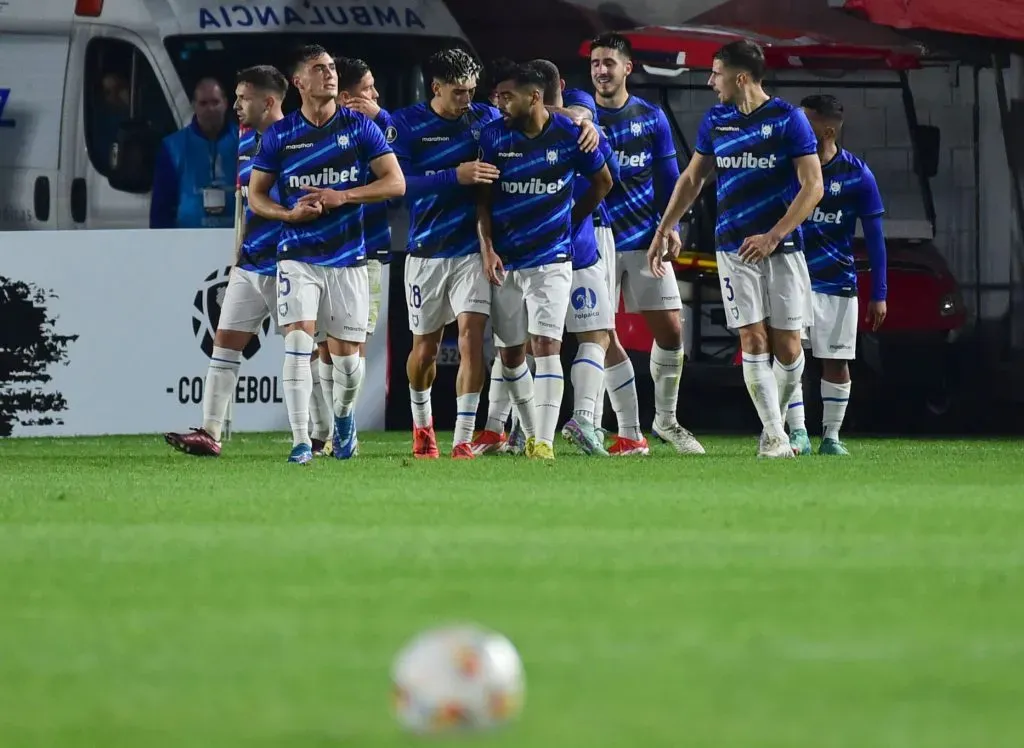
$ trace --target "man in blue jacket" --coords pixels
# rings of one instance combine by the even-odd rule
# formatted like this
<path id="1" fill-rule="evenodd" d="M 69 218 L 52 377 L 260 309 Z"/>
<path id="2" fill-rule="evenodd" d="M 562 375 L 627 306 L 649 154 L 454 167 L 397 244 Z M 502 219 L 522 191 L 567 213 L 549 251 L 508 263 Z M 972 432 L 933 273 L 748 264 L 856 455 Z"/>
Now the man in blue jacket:
<path id="1" fill-rule="evenodd" d="M 156 163 L 151 200 L 150 228 L 229 228 L 233 226 L 235 207 L 235 180 L 238 144 L 238 133 L 236 124 L 227 118 L 228 103 L 222 88 L 214 78 L 204 78 L 197 83 L 193 98 L 194 117 L 187 126 L 164 139 Z"/>

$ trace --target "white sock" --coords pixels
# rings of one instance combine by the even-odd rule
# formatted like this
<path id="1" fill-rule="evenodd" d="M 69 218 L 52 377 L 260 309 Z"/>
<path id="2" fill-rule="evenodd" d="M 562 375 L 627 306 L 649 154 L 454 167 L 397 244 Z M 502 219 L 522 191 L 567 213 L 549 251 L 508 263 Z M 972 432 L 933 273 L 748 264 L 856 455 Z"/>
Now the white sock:
<path id="1" fill-rule="evenodd" d="M 302 444 L 310 444 L 309 431 L 309 408 L 312 391 L 311 356 L 314 346 L 314 337 L 301 330 L 296 330 L 285 335 L 285 357 L 282 380 L 286 404 L 293 437 L 293 447 Z"/>
<path id="2" fill-rule="evenodd" d="M 527 438 L 536 435 L 535 421 L 534 380 L 525 361 L 513 369 L 503 366 L 503 376 L 507 384 L 510 396 L 523 431 Z"/>
<path id="3" fill-rule="evenodd" d="M 491 367 L 487 421 L 485 429 L 500 434 L 504 432 L 512 407 L 507 386 L 504 380 L 500 356 L 496 356 Z"/>
<path id="4" fill-rule="evenodd" d="M 571 379 L 574 391 L 574 417 L 579 421 L 597 425 L 596 417 L 597 401 L 603 395 L 604 369 L 604 349 L 597 343 L 581 343 L 571 369 Z"/>
<path id="5" fill-rule="evenodd" d="M 432 423 L 431 391 L 430 387 L 423 391 L 418 391 L 410 386 L 410 399 L 414 425 L 417 428 L 423 428 L 430 427 Z"/>
<path id="6" fill-rule="evenodd" d="M 360 357 L 359 362 L 359 392 L 361 393 L 362 384 L 363 384 L 365 380 L 366 366 L 366 357 Z M 357 399 L 359 394 L 357 393 Z"/>
<path id="7" fill-rule="evenodd" d="M 786 421 L 791 435 L 794 431 L 801 430 L 806 430 L 805 415 L 805 410 L 803 398 L 802 380 L 796 386 L 786 412 Z"/>
<path id="8" fill-rule="evenodd" d="M 362 378 L 362 370 L 358 354 L 344 356 L 333 356 L 334 398 L 334 414 L 336 418 L 342 418 L 352 415 Z"/>
<path id="9" fill-rule="evenodd" d="M 456 420 L 453 441 L 453 447 L 459 444 L 472 442 L 475 426 L 480 397 L 480 393 L 468 393 L 457 397 L 457 407 Z"/>
<path id="10" fill-rule="evenodd" d="M 610 401 L 618 423 L 618 433 L 620 437 L 639 442 L 642 438 L 639 421 L 639 407 L 635 383 L 635 375 L 632 361 L 628 359 L 605 370 L 605 382 Z"/>
<path id="11" fill-rule="evenodd" d="M 319 382 L 324 402 L 328 404 L 331 414 L 327 436 L 325 440 L 329 439 L 333 436 L 334 416 L 334 367 L 332 362 L 320 359 L 314 364 L 319 372 Z"/>
<path id="12" fill-rule="evenodd" d="M 311 417 L 313 425 L 312 438 L 321 441 L 326 441 L 330 437 L 333 420 L 333 405 L 325 399 L 321 382 L 320 359 L 311 359 L 311 373 L 312 389 L 310 407 Z"/>
<path id="13" fill-rule="evenodd" d="M 805 365 L 805 358 L 802 350 L 799 351 L 798 358 L 792 364 L 784 365 L 776 358 L 773 364 L 773 373 L 776 380 L 780 401 L 780 412 L 785 418 L 790 403 L 793 402 L 794 396 L 800 385 Z"/>
<path id="14" fill-rule="evenodd" d="M 594 411 L 594 425 L 598 428 L 602 428 L 606 393 L 605 378 L 604 374 L 602 373 L 601 381 L 599 386 L 597 395 L 595 400 Z"/>
<path id="15" fill-rule="evenodd" d="M 203 400 L 203 428 L 215 441 L 220 441 L 223 426 L 228 406 L 234 394 L 242 352 L 214 346 L 205 382 Z"/>
<path id="16" fill-rule="evenodd" d="M 783 427 L 776 379 L 771 367 L 771 358 L 769 354 L 751 354 L 743 352 L 742 357 L 743 377 L 752 400 L 766 432 L 770 436 L 781 438 L 785 436 Z"/>
<path id="17" fill-rule="evenodd" d="M 839 433 L 844 419 L 850 396 L 852 383 L 837 384 L 821 380 L 821 393 L 823 404 L 823 438 L 839 440 Z"/>
<path id="18" fill-rule="evenodd" d="M 652 347 L 650 361 L 650 372 L 654 382 L 655 416 L 655 423 L 664 426 L 670 426 L 677 423 L 677 412 L 679 388 L 683 363 L 683 353 L 681 349 L 671 350 L 662 348 L 655 342 Z"/>
<path id="19" fill-rule="evenodd" d="M 535 390 L 536 396 L 536 440 L 552 446 L 557 426 L 564 389 L 564 379 L 560 355 L 550 355 L 536 358 Z"/>

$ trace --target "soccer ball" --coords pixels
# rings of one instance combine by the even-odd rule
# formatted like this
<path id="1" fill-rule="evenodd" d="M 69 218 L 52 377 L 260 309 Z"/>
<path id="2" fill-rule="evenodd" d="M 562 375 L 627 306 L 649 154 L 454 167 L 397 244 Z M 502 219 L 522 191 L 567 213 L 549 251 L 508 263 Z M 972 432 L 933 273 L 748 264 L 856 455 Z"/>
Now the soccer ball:
<path id="1" fill-rule="evenodd" d="M 523 707 L 525 692 L 525 678 L 522 662 L 514 645 L 503 635 L 471 625 L 460 625 L 429 630 L 416 637 L 401 650 L 394 661 L 392 676 L 396 717 L 403 728 L 414 733 L 438 733 L 483 730 L 499 726 L 517 717 Z"/>

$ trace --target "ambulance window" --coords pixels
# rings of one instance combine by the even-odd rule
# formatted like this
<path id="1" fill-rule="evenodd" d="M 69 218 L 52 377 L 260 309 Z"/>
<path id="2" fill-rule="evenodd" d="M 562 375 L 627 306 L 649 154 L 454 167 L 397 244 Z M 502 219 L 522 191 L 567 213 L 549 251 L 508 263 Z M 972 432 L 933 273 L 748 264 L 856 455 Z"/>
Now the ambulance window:
<path id="1" fill-rule="evenodd" d="M 109 174 L 110 155 L 120 124 L 131 119 L 147 121 L 161 138 L 178 129 L 172 112 L 166 101 L 160 84 L 145 56 L 131 43 L 119 39 L 101 38 L 90 41 L 86 53 L 85 102 L 85 127 L 87 151 L 94 168 L 105 177 Z"/>

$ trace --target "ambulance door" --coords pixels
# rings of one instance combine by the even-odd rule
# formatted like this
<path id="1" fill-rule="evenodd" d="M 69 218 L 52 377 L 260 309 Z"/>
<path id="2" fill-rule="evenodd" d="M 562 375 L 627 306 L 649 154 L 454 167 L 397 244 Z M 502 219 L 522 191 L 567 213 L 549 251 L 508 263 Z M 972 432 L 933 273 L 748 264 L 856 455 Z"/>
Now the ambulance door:
<path id="1" fill-rule="evenodd" d="M 56 201 L 60 154 L 62 99 L 70 43 L 66 34 L 3 33 L 0 45 L 0 230 L 35 230 L 56 228 L 58 223 Z"/>
<path id="2" fill-rule="evenodd" d="M 128 191 L 114 188 L 109 181 L 112 152 L 120 124 L 130 120 L 145 120 L 162 138 L 179 129 L 170 106 L 162 77 L 156 74 L 147 46 L 140 38 L 126 30 L 105 25 L 76 23 L 72 37 L 71 58 L 79 73 L 68 76 L 65 92 L 65 155 L 70 166 L 61 185 L 66 211 L 61 217 L 61 227 L 110 229 L 121 228 L 147 228 L 149 224 L 150 191 Z"/>

